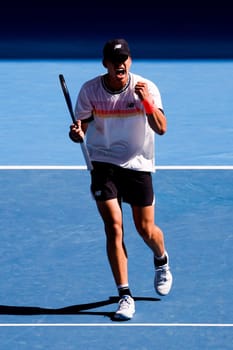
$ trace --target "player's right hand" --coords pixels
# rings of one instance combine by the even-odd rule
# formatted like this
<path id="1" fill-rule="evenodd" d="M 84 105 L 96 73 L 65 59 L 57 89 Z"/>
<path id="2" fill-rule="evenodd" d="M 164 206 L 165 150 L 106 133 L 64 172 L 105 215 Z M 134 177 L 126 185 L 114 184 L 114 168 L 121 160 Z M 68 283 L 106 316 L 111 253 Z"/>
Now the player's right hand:
<path id="1" fill-rule="evenodd" d="M 79 119 L 76 123 L 71 125 L 70 127 L 69 136 L 72 141 L 78 143 L 83 142 L 84 138 L 84 133 L 81 127 L 81 122 Z"/>

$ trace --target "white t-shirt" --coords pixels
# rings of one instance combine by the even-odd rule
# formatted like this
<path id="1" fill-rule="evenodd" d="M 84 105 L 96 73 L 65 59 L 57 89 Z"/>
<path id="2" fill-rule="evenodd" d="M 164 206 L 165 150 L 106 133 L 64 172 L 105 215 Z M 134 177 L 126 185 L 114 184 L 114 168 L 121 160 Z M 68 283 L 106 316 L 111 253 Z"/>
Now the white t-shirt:
<path id="1" fill-rule="evenodd" d="M 103 76 L 99 76 L 86 82 L 80 90 L 77 100 L 75 110 L 75 115 L 77 119 L 84 120 L 93 117 L 93 119 L 88 125 L 86 136 L 86 144 L 92 161 L 98 161 L 110 163 L 126 168 L 141 171 L 154 171 L 154 132 L 150 127 L 148 123 L 144 108 L 139 98 L 134 91 L 134 87 L 138 81 L 143 81 L 148 84 L 149 92 L 158 108 L 163 109 L 162 105 L 160 93 L 156 85 L 152 82 L 136 74 L 130 73 L 128 84 L 120 91 L 114 93 L 108 90 L 104 84 Z"/>

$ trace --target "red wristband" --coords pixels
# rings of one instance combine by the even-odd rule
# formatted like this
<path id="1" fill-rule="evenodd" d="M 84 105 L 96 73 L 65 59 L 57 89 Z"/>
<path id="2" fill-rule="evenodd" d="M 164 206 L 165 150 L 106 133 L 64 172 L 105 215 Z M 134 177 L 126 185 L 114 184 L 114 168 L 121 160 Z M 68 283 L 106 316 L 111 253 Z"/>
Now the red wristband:
<path id="1" fill-rule="evenodd" d="M 141 101 L 144 107 L 146 114 L 153 114 L 153 113 L 155 109 L 154 105 L 152 100 L 143 100 Z"/>

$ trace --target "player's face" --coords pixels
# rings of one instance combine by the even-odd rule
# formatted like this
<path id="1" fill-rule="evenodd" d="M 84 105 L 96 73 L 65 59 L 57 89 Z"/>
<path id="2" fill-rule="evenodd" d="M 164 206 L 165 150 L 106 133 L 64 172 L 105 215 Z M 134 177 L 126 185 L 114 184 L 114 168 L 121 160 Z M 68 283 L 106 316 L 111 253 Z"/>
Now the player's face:
<path id="1" fill-rule="evenodd" d="M 113 62 L 112 62 L 108 60 L 105 61 L 104 64 L 108 71 L 108 78 L 110 83 L 116 85 L 116 88 L 120 88 L 126 84 L 128 80 L 128 76 L 131 65 L 132 62 L 130 57 L 127 57 L 127 59 L 123 61 L 122 60 L 118 62 L 117 61 Z"/>

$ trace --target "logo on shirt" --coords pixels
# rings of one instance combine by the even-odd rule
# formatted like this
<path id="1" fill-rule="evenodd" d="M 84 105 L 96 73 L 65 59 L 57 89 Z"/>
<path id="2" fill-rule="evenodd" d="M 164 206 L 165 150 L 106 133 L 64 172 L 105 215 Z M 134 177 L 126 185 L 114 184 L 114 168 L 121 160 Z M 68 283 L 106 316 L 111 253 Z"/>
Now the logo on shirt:
<path id="1" fill-rule="evenodd" d="M 130 102 L 129 104 L 128 102 L 127 108 L 134 108 L 135 105 L 134 102 Z"/>

